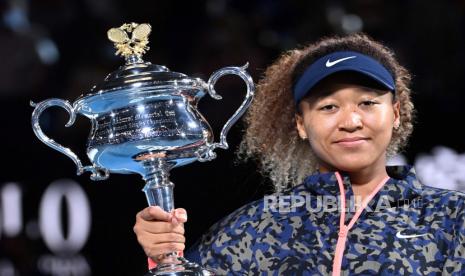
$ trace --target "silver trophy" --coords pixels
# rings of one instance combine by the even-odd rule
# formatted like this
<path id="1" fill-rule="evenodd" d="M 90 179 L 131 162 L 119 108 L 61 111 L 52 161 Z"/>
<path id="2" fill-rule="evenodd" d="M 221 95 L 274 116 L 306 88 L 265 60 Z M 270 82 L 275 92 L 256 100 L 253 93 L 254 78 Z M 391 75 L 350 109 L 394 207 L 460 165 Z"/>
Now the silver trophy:
<path id="1" fill-rule="evenodd" d="M 254 92 L 253 78 L 244 70 L 248 67 L 225 67 L 213 73 L 207 83 L 198 78 L 192 78 L 181 73 L 173 72 L 164 66 L 156 65 L 143 61 L 142 56 L 148 49 L 148 36 L 151 31 L 150 24 L 129 23 L 108 31 L 108 37 L 115 45 L 118 54 L 125 57 L 126 64 L 108 75 L 101 84 L 93 87 L 89 93 L 81 96 L 72 104 L 66 100 L 52 98 L 36 104 L 31 102 L 35 108 L 32 114 L 32 126 L 35 134 L 42 142 L 72 159 L 76 165 L 78 175 L 88 171 L 92 180 L 106 180 L 110 173 L 130 174 L 135 173 L 140 174 L 147 184 L 143 187 L 149 205 L 157 205 L 169 212 L 174 209 L 173 184 L 169 179 L 170 169 L 197 161 L 210 161 L 216 157 L 214 150 L 218 148 L 227 149 L 226 135 L 231 127 L 250 105 Z M 215 99 L 222 99 L 215 91 L 214 86 L 218 79 L 227 74 L 237 75 L 244 80 L 247 86 L 246 96 L 240 107 L 226 123 L 222 129 L 219 142 L 214 142 L 211 127 L 197 109 L 198 101 L 207 93 Z M 84 166 L 75 153 L 46 136 L 39 125 L 39 118 L 42 112 L 52 106 L 58 106 L 63 108 L 71 115 L 65 127 L 72 126 L 78 113 L 92 120 L 92 127 L 87 143 L 87 152 L 91 165 Z M 173 252 L 162 257 L 163 261 L 154 269 L 147 275 L 213 275 L 213 272 L 187 260 Z"/>

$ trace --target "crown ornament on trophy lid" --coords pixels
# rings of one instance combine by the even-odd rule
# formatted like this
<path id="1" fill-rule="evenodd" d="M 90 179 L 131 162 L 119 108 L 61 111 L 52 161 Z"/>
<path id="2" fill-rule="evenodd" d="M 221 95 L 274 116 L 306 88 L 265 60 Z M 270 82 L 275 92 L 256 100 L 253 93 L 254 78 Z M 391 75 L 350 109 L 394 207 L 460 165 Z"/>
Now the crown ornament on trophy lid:
<path id="1" fill-rule="evenodd" d="M 100 83 L 96 85 L 87 93 L 82 95 L 72 103 L 66 100 L 54 98 L 31 104 L 35 108 L 32 114 L 32 127 L 36 135 L 43 143 L 67 156 L 76 164 L 78 175 L 91 171 L 91 180 L 105 180 L 112 173 L 140 175 L 145 183 L 143 190 L 149 205 L 156 205 L 169 212 L 174 209 L 173 183 L 169 179 L 170 170 L 197 161 L 210 161 L 216 157 L 215 148 L 228 149 L 226 137 L 231 127 L 247 109 L 251 102 L 254 94 L 254 82 L 246 71 L 247 65 L 240 67 L 225 67 L 214 72 L 206 82 L 199 78 L 192 78 L 182 73 L 170 71 L 167 67 L 143 61 L 142 56 L 148 49 L 148 37 L 151 32 L 151 26 L 147 24 L 128 23 L 108 31 L 106 36 L 115 44 L 116 54 L 125 58 L 126 64 L 110 74 Z M 67 127 L 73 125 L 77 115 L 85 116 L 92 122 L 86 150 L 90 165 L 84 166 L 78 156 L 70 149 L 59 144 L 44 134 L 40 126 L 39 119 L 43 111 L 52 106 L 57 106 L 66 110 L 70 116 Z M 218 142 L 214 141 L 212 128 L 197 108 L 198 101 L 207 94 L 217 100 L 221 99 L 214 87 L 218 79 L 225 75 L 237 75 L 246 83 L 247 89 L 243 102 L 222 128 Z M 212 272 L 183 258 L 176 252 L 163 255 L 160 264 L 147 275 L 212 275 Z M 110 190 L 106 200 L 116 200 Z"/>
<path id="2" fill-rule="evenodd" d="M 133 23 L 127 23 L 117 28 L 112 28 L 107 32 L 107 36 L 109 40 L 113 42 L 115 47 L 117 50 L 115 55 L 119 55 L 125 58 L 127 64 L 135 63 L 139 63 L 143 62 L 142 57 L 143 54 L 150 49 L 148 45 L 149 42 L 148 37 L 151 32 L 151 28 L 150 24 L 145 23 L 141 24 Z"/>

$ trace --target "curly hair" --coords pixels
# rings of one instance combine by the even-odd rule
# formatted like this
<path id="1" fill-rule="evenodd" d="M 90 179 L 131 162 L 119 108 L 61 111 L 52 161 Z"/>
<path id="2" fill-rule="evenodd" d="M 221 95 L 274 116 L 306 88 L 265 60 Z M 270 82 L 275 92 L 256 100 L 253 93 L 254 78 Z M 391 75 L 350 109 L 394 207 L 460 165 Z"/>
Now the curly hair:
<path id="1" fill-rule="evenodd" d="M 244 159 L 255 158 L 258 162 L 261 173 L 269 176 L 273 184 L 275 192 L 280 193 L 284 189 L 300 184 L 306 176 L 314 172 L 318 169 L 317 159 L 308 142 L 300 140 L 296 128 L 295 116 L 298 111 L 294 102 L 292 92 L 294 83 L 309 65 L 321 57 L 335 51 L 355 51 L 372 57 L 380 62 L 394 77 L 396 89 L 396 98 L 400 103 L 400 127 L 393 130 L 392 138 L 387 149 L 387 158 L 399 152 L 406 146 L 413 129 L 414 108 L 411 98 L 410 83 L 411 77 L 408 71 L 398 63 L 392 51 L 385 46 L 364 34 L 359 33 L 345 36 L 327 37 L 299 49 L 291 50 L 285 53 L 266 69 L 264 77 L 259 81 L 255 98 L 245 118 L 246 127 L 243 139 L 238 150 L 239 158 Z"/>

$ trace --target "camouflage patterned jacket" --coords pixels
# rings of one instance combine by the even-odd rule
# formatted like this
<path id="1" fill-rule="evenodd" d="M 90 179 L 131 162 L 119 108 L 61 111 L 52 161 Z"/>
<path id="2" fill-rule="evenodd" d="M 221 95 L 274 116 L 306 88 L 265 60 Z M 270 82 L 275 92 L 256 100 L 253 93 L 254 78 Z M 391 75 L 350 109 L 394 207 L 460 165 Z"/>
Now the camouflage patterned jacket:
<path id="1" fill-rule="evenodd" d="M 188 258 L 216 271 L 220 275 L 330 275 L 338 234 L 340 213 L 334 200 L 339 193 L 337 181 L 334 173 L 317 173 L 306 178 L 302 184 L 292 188 L 279 196 L 266 196 L 262 199 L 248 204 L 237 210 L 217 223 L 193 246 L 185 253 Z M 345 246 L 341 269 L 342 275 L 465 275 L 465 193 L 424 186 L 418 181 L 411 166 L 387 167 L 390 178 L 368 205 L 349 232 Z M 351 198 L 353 194 L 348 176 L 342 173 L 347 199 Z M 346 214 L 346 225 L 354 213 L 350 209 Z"/>

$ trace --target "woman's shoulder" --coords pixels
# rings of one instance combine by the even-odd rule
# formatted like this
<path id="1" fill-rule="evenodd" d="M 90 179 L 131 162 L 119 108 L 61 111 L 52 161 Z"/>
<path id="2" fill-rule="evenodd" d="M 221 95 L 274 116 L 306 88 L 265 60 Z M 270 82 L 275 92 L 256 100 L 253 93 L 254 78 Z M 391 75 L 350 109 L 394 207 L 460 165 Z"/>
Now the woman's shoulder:
<path id="1" fill-rule="evenodd" d="M 437 218 L 438 221 L 442 221 L 442 224 L 446 224 L 450 227 L 453 225 L 458 225 L 458 227 L 465 227 L 465 193 L 460 191 L 452 190 L 424 185 L 421 194 L 421 202 L 424 211 L 430 218 L 433 222 L 433 218 Z M 465 229 L 463 229 L 461 234 L 465 236 Z"/>
<path id="2" fill-rule="evenodd" d="M 447 189 L 434 186 L 423 185 L 421 195 L 423 199 L 433 203 L 441 205 L 447 204 L 454 204 L 456 208 L 460 206 L 464 207 L 465 201 L 465 192 L 461 191 Z"/>
<path id="3" fill-rule="evenodd" d="M 406 166 L 391 166 L 387 168 L 389 175 L 399 180 L 399 182 L 409 189 L 414 190 L 416 194 L 420 196 L 420 202 L 426 207 L 433 209 L 446 211 L 448 213 L 465 212 L 465 192 L 461 191 L 453 190 L 442 188 L 439 183 L 433 186 L 425 184 L 419 176 L 418 176 L 414 167 L 410 165 Z"/>

